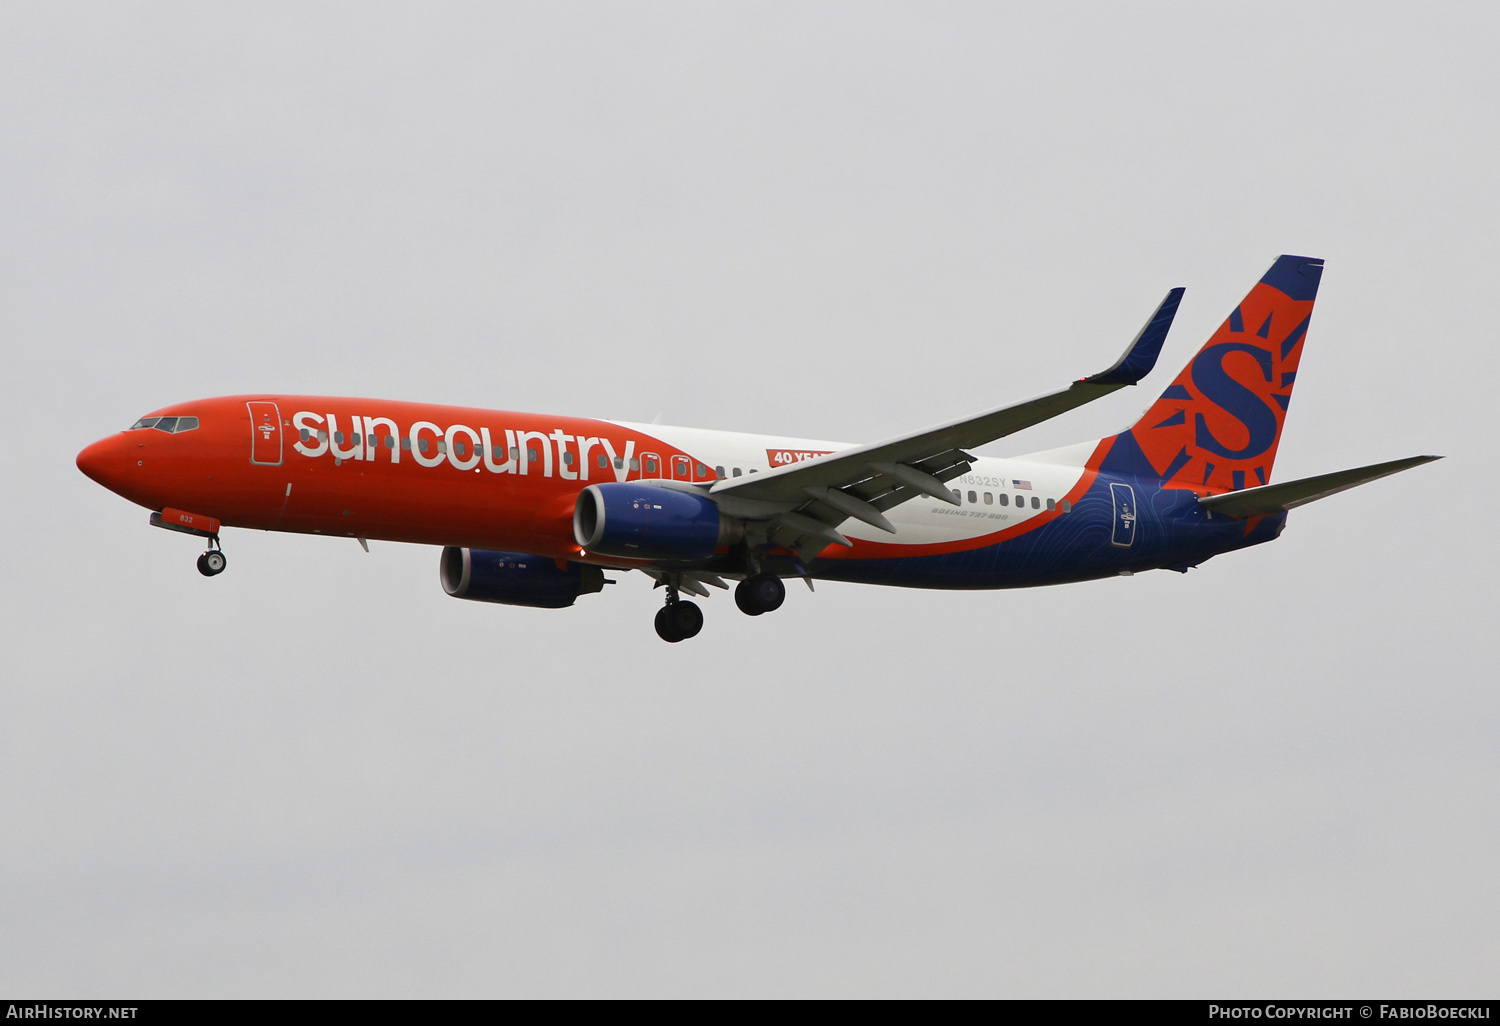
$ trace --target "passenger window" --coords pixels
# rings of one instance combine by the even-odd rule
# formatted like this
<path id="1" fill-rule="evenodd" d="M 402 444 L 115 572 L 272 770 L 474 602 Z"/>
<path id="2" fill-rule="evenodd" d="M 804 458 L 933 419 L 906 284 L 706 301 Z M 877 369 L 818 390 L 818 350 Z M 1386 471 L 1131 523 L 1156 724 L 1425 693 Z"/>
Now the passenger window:
<path id="1" fill-rule="evenodd" d="M 735 467 L 731 469 L 733 477 L 738 477 L 742 476 L 742 472 L 741 468 Z"/>
<path id="2" fill-rule="evenodd" d="M 534 448 L 527 448 L 527 458 L 529 462 L 538 462 L 540 458 L 539 450 Z"/>
<path id="3" fill-rule="evenodd" d="M 724 466 L 715 466 L 715 472 L 716 478 L 721 480 L 726 478 L 727 476 Z"/>
<path id="4" fill-rule="evenodd" d="M 647 459 L 645 462 L 645 468 L 647 473 L 655 474 L 657 470 L 657 461 L 652 459 Z"/>
<path id="5" fill-rule="evenodd" d="M 1071 512 L 1071 503 L 1067 500 L 1062 500 L 1060 504 L 1060 508 L 1063 513 L 1067 513 Z"/>
<path id="6" fill-rule="evenodd" d="M 1009 497 L 1007 493 L 999 493 L 998 498 L 999 505 L 1004 506 L 1009 506 Z"/>
<path id="7" fill-rule="evenodd" d="M 623 469 L 624 465 L 623 457 L 615 457 L 614 461 L 614 465 L 615 469 Z"/>
<path id="8" fill-rule="evenodd" d="M 567 451 L 563 453 L 562 460 L 565 466 L 573 466 L 574 457 L 572 451 Z"/>
<path id="9" fill-rule="evenodd" d="M 1040 509 L 1040 502 L 1039 497 L 1033 496 L 1031 499 L 1031 507 L 1034 509 Z"/>
<path id="10" fill-rule="evenodd" d="M 410 437 L 403 437 L 401 441 L 401 448 L 405 451 L 410 451 L 412 443 Z"/>
<path id="11" fill-rule="evenodd" d="M 328 442 L 328 432 L 320 428 L 317 433 L 319 441 L 324 443 Z"/>
<path id="12" fill-rule="evenodd" d="M 436 443 L 437 447 L 437 452 L 440 454 L 446 454 L 448 451 L 446 440 L 440 440 Z"/>
<path id="13" fill-rule="evenodd" d="M 1049 510 L 1053 510 L 1057 507 L 1054 499 L 1048 498 L 1046 501 L 1046 508 Z"/>
<path id="14" fill-rule="evenodd" d="M 632 458 L 629 463 L 630 469 L 632 471 L 639 471 L 640 467 L 640 460 L 637 458 Z"/>
<path id="15" fill-rule="evenodd" d="M 606 455 L 601 454 L 596 457 L 597 467 L 601 469 L 608 467 L 608 461 Z"/>
<path id="16" fill-rule="evenodd" d="M 307 443 L 311 441 L 311 431 L 307 428 L 302 428 L 300 431 L 300 441 L 303 443 Z"/>
<path id="17" fill-rule="evenodd" d="M 519 448 L 514 446 L 509 448 L 509 459 L 515 461 L 519 461 Z"/>
<path id="18" fill-rule="evenodd" d="M 989 492 L 985 492 L 983 495 L 983 500 L 985 504 L 993 504 L 993 495 Z"/>
<path id="19" fill-rule="evenodd" d="M 977 504 L 978 501 L 977 496 L 975 491 L 971 490 L 968 493 L 968 502 L 971 504 Z"/>
<path id="20" fill-rule="evenodd" d="M 460 440 L 454 442 L 454 451 L 457 456 L 461 458 L 466 457 L 466 443 Z"/>
<path id="21" fill-rule="evenodd" d="M 199 420 L 195 417 L 179 417 L 176 429 L 177 433 L 194 430 L 199 427 Z"/>
<path id="22" fill-rule="evenodd" d="M 170 433 L 175 430 L 178 418 L 174 417 L 162 417 L 156 425 L 156 429 L 162 431 Z"/>
<path id="23" fill-rule="evenodd" d="M 334 443 L 340 445 L 344 444 L 344 434 L 340 431 L 334 431 Z"/>
<path id="24" fill-rule="evenodd" d="M 707 477 L 708 473 L 708 468 L 704 465 L 698 463 L 696 470 L 698 477 Z"/>
<path id="25" fill-rule="evenodd" d="M 384 436 L 384 447 L 388 449 L 395 449 L 395 436 L 391 435 Z"/>
<path id="26" fill-rule="evenodd" d="M 354 433 L 352 436 L 352 444 L 356 445 L 360 445 L 363 440 L 362 435 L 358 433 Z"/>
<path id="27" fill-rule="evenodd" d="M 425 453 L 429 452 L 430 443 L 428 439 L 423 438 L 419 440 L 418 445 L 420 452 Z"/>

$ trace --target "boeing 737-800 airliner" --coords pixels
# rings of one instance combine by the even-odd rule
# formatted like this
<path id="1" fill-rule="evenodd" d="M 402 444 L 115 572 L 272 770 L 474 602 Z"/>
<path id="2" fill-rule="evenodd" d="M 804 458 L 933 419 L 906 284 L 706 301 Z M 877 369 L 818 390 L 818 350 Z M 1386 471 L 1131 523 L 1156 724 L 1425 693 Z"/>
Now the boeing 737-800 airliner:
<path id="1" fill-rule="evenodd" d="M 82 450 L 76 462 L 87 476 L 151 511 L 151 524 L 208 539 L 197 568 L 212 577 L 227 565 L 219 539 L 222 526 L 439 545 L 441 586 L 456 598 L 556 609 L 603 588 L 606 571 L 641 570 L 666 590 L 655 628 L 670 643 L 693 637 L 704 623 L 699 606 L 684 597 L 731 586 L 741 611 L 758 616 L 781 606 L 788 577 L 925 588 L 991 589 L 1073 582 L 1159 568 L 1183 572 L 1218 554 L 1276 539 L 1291 508 L 1439 457 L 1421 456 L 1285 483 L 1271 483 L 1272 469 L 1321 275 L 1321 260 L 1282 255 L 1136 425 L 1119 435 L 1010 459 L 979 457 L 969 451 L 1136 383 L 1153 368 L 1184 291 L 1171 290 L 1117 363 L 1058 392 L 871 445 L 378 400 L 269 394 L 225 397 L 171 405 Z"/>

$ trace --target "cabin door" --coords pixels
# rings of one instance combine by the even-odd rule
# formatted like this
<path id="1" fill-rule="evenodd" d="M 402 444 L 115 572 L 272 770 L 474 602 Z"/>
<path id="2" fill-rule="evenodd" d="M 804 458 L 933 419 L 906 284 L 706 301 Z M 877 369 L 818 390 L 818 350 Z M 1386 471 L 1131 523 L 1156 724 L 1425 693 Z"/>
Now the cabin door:
<path id="1" fill-rule="evenodd" d="M 253 401 L 246 404 L 249 410 L 252 436 L 252 446 L 250 460 L 251 464 L 275 466 L 282 464 L 282 426 L 277 403 L 264 401 Z"/>

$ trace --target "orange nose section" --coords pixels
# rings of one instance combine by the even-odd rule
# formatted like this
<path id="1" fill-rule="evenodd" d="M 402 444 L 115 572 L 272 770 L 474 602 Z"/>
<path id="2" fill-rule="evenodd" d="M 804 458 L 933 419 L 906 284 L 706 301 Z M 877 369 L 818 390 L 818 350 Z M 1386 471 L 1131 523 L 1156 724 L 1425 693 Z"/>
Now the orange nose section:
<path id="1" fill-rule="evenodd" d="M 112 491 L 120 492 L 126 475 L 129 455 L 123 435 L 114 435 L 91 444 L 79 453 L 76 460 L 78 468 L 88 477 Z"/>

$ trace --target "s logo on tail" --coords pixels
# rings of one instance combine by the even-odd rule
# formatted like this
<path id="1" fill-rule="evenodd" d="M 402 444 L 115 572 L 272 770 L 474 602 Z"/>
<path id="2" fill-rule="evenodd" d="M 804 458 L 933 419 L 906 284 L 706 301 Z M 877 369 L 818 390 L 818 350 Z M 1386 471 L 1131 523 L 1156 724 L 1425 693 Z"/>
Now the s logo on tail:
<path id="1" fill-rule="evenodd" d="M 1191 489 L 1202 496 L 1266 484 L 1269 480 L 1323 266 L 1319 259 L 1282 255 L 1130 433 L 1166 488 Z"/>

